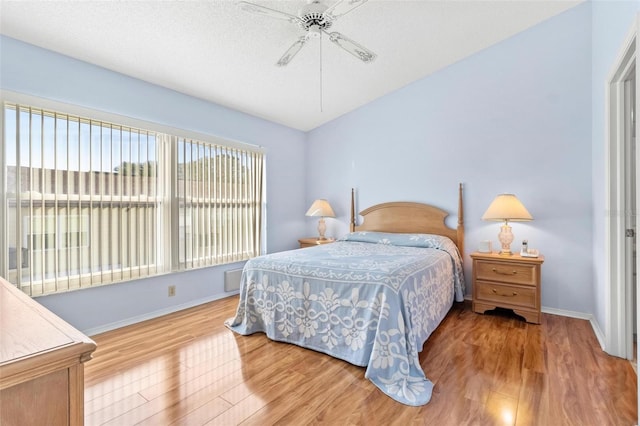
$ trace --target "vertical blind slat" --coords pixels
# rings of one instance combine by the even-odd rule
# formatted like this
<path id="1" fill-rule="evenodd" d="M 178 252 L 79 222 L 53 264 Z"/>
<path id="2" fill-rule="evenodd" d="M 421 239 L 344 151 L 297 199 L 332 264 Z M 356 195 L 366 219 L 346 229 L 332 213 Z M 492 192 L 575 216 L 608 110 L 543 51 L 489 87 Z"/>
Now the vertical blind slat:
<path id="1" fill-rule="evenodd" d="M 66 222 L 66 233 L 59 232 L 59 236 L 63 239 L 64 255 L 65 267 L 66 271 L 71 271 L 71 262 L 69 250 L 69 236 L 70 226 L 71 210 L 69 194 L 72 186 L 69 169 L 70 163 L 69 131 L 70 125 L 68 120 L 66 120 L 66 164 L 67 166 L 64 172 L 66 178 L 63 182 L 66 180 L 66 217 L 62 220 Z M 66 284 L 67 288 L 71 288 L 70 274 L 66 273 Z"/>
<path id="2" fill-rule="evenodd" d="M 22 139 L 21 134 L 21 115 L 19 109 L 16 113 L 16 144 L 15 144 L 16 160 L 15 197 L 16 201 L 16 215 L 17 221 L 15 229 L 16 249 L 15 249 L 16 265 L 21 265 L 22 261 L 22 253 L 20 242 L 22 233 L 21 226 L 21 220 L 19 219 L 22 215 L 21 208 L 21 171 L 22 167 L 21 160 L 21 143 Z M 18 286 L 21 286 L 22 282 L 22 273 L 17 273 L 16 280 Z M 30 290 L 28 294 L 32 294 Z"/>
<path id="3" fill-rule="evenodd" d="M 94 143 L 93 138 L 94 138 L 92 122 L 89 122 L 87 127 L 88 129 L 88 140 L 89 138 L 88 151 L 89 159 L 88 163 L 89 177 L 88 194 L 95 194 L 94 169 L 93 159 L 94 151 L 93 147 Z M 96 223 L 96 217 L 94 211 L 94 197 L 90 196 L 88 201 L 89 213 L 89 231 L 87 244 L 90 244 L 91 240 L 94 236 L 91 230 L 92 225 Z M 88 270 L 88 286 L 92 286 L 96 284 L 95 277 L 95 270 L 92 265 L 92 259 L 93 257 L 91 252 L 88 248 L 89 261 L 87 266 Z"/>
<path id="4" fill-rule="evenodd" d="M 178 160 L 178 166 L 182 173 L 179 185 L 179 215 L 182 225 L 180 233 L 181 251 L 179 264 L 181 268 L 197 267 L 245 260 L 259 253 L 260 226 L 251 222 L 259 218 L 262 205 L 261 194 L 255 177 L 261 173 L 262 155 L 250 151 L 228 148 L 205 142 L 180 138 L 177 143 L 182 154 Z"/>
<path id="5" fill-rule="evenodd" d="M 84 187 L 83 183 L 82 166 L 81 153 L 82 155 L 81 130 L 81 120 L 77 120 L 77 139 L 73 142 L 77 144 L 77 167 L 78 169 L 74 177 L 77 187 L 75 188 L 79 201 L 76 208 L 77 214 L 77 225 L 76 236 L 77 246 L 74 248 L 76 253 L 75 256 L 79 275 L 85 273 L 83 263 L 84 257 L 83 248 L 83 240 L 84 220 L 83 203 L 82 196 Z M 77 286 L 82 288 L 82 282 L 78 279 Z"/>
<path id="6" fill-rule="evenodd" d="M 45 224 L 51 226 L 57 226 L 58 219 L 59 203 L 58 193 L 59 189 L 59 175 L 60 171 L 58 167 L 58 115 L 54 113 L 53 122 L 54 127 L 53 134 L 54 146 L 53 155 L 54 159 L 53 180 L 53 188 L 52 190 L 54 198 L 54 207 L 52 213 L 53 218 L 51 219 L 52 224 Z M 59 292 L 59 276 L 58 272 L 59 252 L 59 245 L 54 233 L 52 237 L 53 241 L 51 243 L 53 247 L 53 258 L 52 267 L 53 269 L 52 274 L 54 281 L 55 292 Z M 47 290 L 43 288 L 43 293 Z M 50 231 L 54 231 L 52 228 Z"/>
<path id="7" fill-rule="evenodd" d="M 29 186 L 32 187 L 32 183 L 34 178 L 33 173 L 33 119 L 32 114 L 29 114 L 29 164 L 28 168 L 29 182 Z M 31 222 L 34 215 L 33 197 L 29 197 L 29 222 Z M 32 251 L 29 251 L 27 255 L 27 259 L 23 259 L 23 263 L 26 260 L 29 264 L 33 264 L 33 256 Z M 22 253 L 25 247 L 28 243 L 21 237 L 22 243 L 17 245 Z M 34 272 L 33 268 L 29 268 L 29 282 L 33 282 L 34 278 Z M 32 227 L 31 223 L 28 224 L 28 230 Z"/>
<path id="8" fill-rule="evenodd" d="M 44 229 L 45 219 L 45 208 L 46 178 L 47 174 L 45 172 L 45 120 L 44 116 L 41 116 L 41 130 L 40 139 L 41 161 L 40 179 L 41 183 L 40 187 L 41 201 L 41 206 L 39 215 L 36 215 L 37 221 L 32 217 L 30 221 L 30 227 L 33 227 L 33 223 L 39 223 L 39 229 Z M 43 248 L 45 236 L 44 232 L 42 232 L 38 235 L 36 235 L 32 232 L 28 237 L 28 248 L 35 246 L 35 240 L 40 239 L 40 247 Z M 40 249 L 40 256 L 39 273 L 40 281 L 44 281 L 46 276 L 45 269 L 45 249 Z M 32 286 L 29 286 L 29 292 L 32 293 Z M 31 268 L 35 268 L 34 264 Z"/>

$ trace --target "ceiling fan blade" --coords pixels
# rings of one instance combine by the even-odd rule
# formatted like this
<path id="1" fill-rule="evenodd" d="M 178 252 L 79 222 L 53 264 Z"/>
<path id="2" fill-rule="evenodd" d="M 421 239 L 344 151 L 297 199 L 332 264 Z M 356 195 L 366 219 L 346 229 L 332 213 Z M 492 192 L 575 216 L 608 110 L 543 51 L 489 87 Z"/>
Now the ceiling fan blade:
<path id="1" fill-rule="evenodd" d="M 339 0 L 328 8 L 325 12 L 325 14 L 329 14 L 335 19 L 336 19 L 350 12 L 363 4 L 367 2 L 367 0 Z"/>
<path id="2" fill-rule="evenodd" d="M 329 37 L 329 40 L 356 57 L 366 63 L 372 62 L 377 56 L 377 55 L 368 49 L 348 38 L 340 33 L 336 32 L 330 32 L 332 33 L 327 33 Z"/>
<path id="3" fill-rule="evenodd" d="M 286 66 L 293 58 L 296 54 L 300 51 L 307 41 L 307 36 L 303 36 L 296 40 L 293 44 L 284 54 L 278 61 L 276 64 L 278 66 Z"/>
<path id="4" fill-rule="evenodd" d="M 296 16 L 283 12 L 252 3 L 244 1 L 240 1 L 236 4 L 244 11 L 260 15 L 272 17 L 273 18 L 286 20 L 297 25 L 301 20 Z"/>

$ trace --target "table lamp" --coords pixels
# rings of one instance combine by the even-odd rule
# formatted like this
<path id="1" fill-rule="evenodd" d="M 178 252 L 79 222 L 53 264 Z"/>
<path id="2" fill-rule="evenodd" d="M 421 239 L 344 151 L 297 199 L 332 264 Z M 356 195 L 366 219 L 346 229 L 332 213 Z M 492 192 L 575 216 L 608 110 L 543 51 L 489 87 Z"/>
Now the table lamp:
<path id="1" fill-rule="evenodd" d="M 335 217 L 334 211 L 326 199 L 316 199 L 313 203 L 309 209 L 306 213 L 306 216 L 316 217 L 320 217 L 317 228 L 319 235 L 318 240 L 326 240 L 325 234 L 326 230 L 326 225 L 323 217 Z"/>
<path id="2" fill-rule="evenodd" d="M 498 238 L 502 246 L 501 255 L 512 255 L 510 246 L 514 238 L 511 228 L 508 224 L 509 221 L 529 221 L 533 220 L 531 215 L 514 194 L 500 194 L 492 202 L 482 217 L 483 220 L 504 222 L 498 235 Z"/>

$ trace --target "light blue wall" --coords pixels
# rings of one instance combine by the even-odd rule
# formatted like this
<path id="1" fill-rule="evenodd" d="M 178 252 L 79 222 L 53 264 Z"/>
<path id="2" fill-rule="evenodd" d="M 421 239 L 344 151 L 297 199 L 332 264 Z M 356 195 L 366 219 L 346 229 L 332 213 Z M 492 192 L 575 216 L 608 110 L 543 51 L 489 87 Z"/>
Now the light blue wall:
<path id="1" fill-rule="evenodd" d="M 114 113 L 179 128 L 262 146 L 267 149 L 267 247 L 270 252 L 294 248 L 300 235 L 304 234 L 306 223 L 304 216 L 306 209 L 304 178 L 305 174 L 304 154 L 306 137 L 304 133 L 120 74 L 9 38 L 0 35 L 0 88 Z M 243 266 L 236 264 L 180 273 L 38 298 L 38 301 L 82 331 L 91 331 L 175 309 L 202 301 L 226 296 L 223 289 L 223 271 Z M 170 283 L 177 286 L 176 297 L 167 298 L 167 287 Z"/>
<path id="2" fill-rule="evenodd" d="M 308 138 L 307 202 L 322 196 L 332 201 L 339 219 L 329 222 L 329 233 L 339 235 L 347 231 L 349 187 L 357 187 L 359 209 L 384 201 L 416 201 L 434 204 L 455 214 L 457 207 L 457 183 L 465 184 L 466 265 L 468 293 L 470 288 L 470 252 L 476 249 L 480 240 L 490 239 L 497 246 L 498 224 L 480 219 L 494 197 L 501 192 L 514 192 L 534 216 L 534 222 L 512 224 L 516 240 L 513 246 L 517 251 L 521 239 L 528 239 L 530 247 L 538 248 L 545 256 L 542 275 L 542 305 L 546 307 L 589 313 L 594 310 L 592 239 L 591 113 L 591 6 L 586 2 L 509 39 L 403 88 L 310 132 Z"/>
<path id="3" fill-rule="evenodd" d="M 595 304 L 594 316 L 604 331 L 606 327 L 606 298 L 607 288 L 604 275 L 605 259 L 605 242 L 604 237 L 606 212 L 605 207 L 605 155 L 606 145 L 605 122 L 605 85 L 609 78 L 618 54 L 632 26 L 640 7 L 640 1 L 619 1 L 613 2 L 597 1 L 593 3 L 592 24 L 592 150 L 593 214 L 594 218 L 593 233 L 593 241 Z"/>

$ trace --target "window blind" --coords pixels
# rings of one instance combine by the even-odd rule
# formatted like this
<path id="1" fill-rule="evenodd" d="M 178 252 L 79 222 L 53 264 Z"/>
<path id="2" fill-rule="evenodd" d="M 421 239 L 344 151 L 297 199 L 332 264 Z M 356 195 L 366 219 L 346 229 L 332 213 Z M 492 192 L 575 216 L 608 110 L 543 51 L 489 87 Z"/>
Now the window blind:
<path id="1" fill-rule="evenodd" d="M 179 205 L 179 267 L 183 269 L 246 260 L 259 254 L 262 218 L 263 170 L 264 157 L 262 153 L 239 149 L 191 139 L 179 138 L 177 145 L 177 197 Z"/>
<path id="2" fill-rule="evenodd" d="M 4 104 L 8 260 L 8 279 L 29 294 L 35 296 L 159 273 L 158 225 L 161 221 L 163 192 L 158 183 L 158 146 L 155 133 L 151 132 L 20 105 Z"/>
<path id="3" fill-rule="evenodd" d="M 109 122 L 16 103 L 5 102 L 2 118 L 4 148 L 0 155 L 3 167 L 2 223 L 4 243 L 0 250 L 0 274 L 32 296 L 36 296 L 105 284 L 168 272 L 240 261 L 260 254 L 264 203 L 264 154 L 259 149 L 243 148 L 236 143 L 222 144 L 163 133 Z"/>

